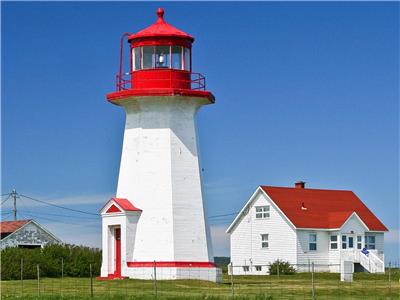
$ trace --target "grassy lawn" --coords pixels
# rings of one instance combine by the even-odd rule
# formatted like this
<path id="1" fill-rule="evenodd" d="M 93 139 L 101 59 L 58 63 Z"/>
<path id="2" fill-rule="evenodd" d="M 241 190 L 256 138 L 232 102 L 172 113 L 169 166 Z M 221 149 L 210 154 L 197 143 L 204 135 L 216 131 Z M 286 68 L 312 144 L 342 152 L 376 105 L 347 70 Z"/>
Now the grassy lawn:
<path id="1" fill-rule="evenodd" d="M 339 274 L 315 273 L 314 280 L 315 299 L 400 299 L 400 293 L 399 272 L 395 272 L 392 276 L 391 288 L 389 288 L 388 275 L 378 274 L 369 274 L 355 273 L 353 283 L 340 282 Z M 312 299 L 311 273 L 300 273 L 295 275 L 278 276 L 234 276 L 234 294 L 236 299 Z M 157 299 L 230 299 L 232 295 L 232 289 L 229 276 L 225 275 L 223 284 L 192 280 L 157 281 Z M 94 298 L 101 299 L 154 299 L 156 295 L 154 281 L 138 280 L 125 280 L 99 281 L 93 280 L 93 290 Z M 90 278 L 43 278 L 40 282 L 40 299 L 91 299 Z M 24 280 L 22 285 L 21 281 L 1 281 L 1 299 L 38 299 L 38 285 L 36 280 Z"/>

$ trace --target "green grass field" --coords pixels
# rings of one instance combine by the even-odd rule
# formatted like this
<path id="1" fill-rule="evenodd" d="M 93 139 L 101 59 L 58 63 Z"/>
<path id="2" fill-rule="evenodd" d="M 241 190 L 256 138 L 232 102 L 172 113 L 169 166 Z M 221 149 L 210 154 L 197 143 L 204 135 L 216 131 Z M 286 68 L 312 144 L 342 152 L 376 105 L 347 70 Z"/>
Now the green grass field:
<path id="1" fill-rule="evenodd" d="M 315 299 L 400 299 L 399 271 L 391 275 L 391 286 L 389 283 L 387 274 L 374 274 L 358 273 L 354 274 L 354 281 L 350 283 L 339 282 L 339 274 L 315 273 L 314 282 Z M 278 276 L 234 276 L 234 296 L 238 299 L 312 299 L 311 273 L 300 273 L 295 275 Z M 40 282 L 40 297 L 39 297 L 37 280 L 11 281 L 1 281 L 1 299 L 91 299 L 90 278 L 43 278 Z M 192 280 L 157 281 L 157 299 L 232 299 L 232 289 L 229 276 L 224 275 L 224 280 L 222 284 Z M 125 280 L 99 281 L 93 280 L 93 293 L 95 299 L 152 299 L 156 298 L 155 286 L 153 281 L 139 280 Z"/>

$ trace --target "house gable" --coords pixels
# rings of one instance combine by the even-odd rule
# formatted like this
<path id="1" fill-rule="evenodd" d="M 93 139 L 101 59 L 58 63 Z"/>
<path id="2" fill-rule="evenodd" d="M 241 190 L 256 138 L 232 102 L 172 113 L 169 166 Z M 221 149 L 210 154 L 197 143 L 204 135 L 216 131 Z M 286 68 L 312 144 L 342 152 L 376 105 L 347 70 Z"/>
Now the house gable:
<path id="1" fill-rule="evenodd" d="M 243 218 L 248 212 L 253 205 L 259 194 L 263 194 L 265 197 L 269 202 L 280 214 L 282 218 L 284 218 L 287 223 L 294 229 L 296 229 L 294 225 L 286 216 L 274 202 L 269 195 L 262 190 L 259 186 L 235 218 L 226 231 L 228 233 L 232 233 L 237 225 Z"/>
<path id="2" fill-rule="evenodd" d="M 259 265 L 264 265 L 271 263 L 275 260 L 284 258 L 294 264 L 296 263 L 296 233 L 293 227 L 269 197 L 258 188 L 250 199 L 242 212 L 231 226 L 229 230 L 231 243 L 231 261 L 233 265 L 244 265 L 248 264 Z M 256 208 L 264 208 L 268 206 L 267 214 L 257 218 L 257 214 L 261 213 Z M 263 245 L 263 235 L 268 243 L 268 246 Z"/>
<path id="3" fill-rule="evenodd" d="M 33 220 L 29 220 L 29 221 L 15 231 L 5 237 L 1 241 L 1 250 L 7 247 L 28 246 L 42 246 L 50 244 L 57 244 L 63 242 L 39 224 Z"/>
<path id="4" fill-rule="evenodd" d="M 348 233 L 352 232 L 362 234 L 367 231 L 369 231 L 369 229 L 367 226 L 358 215 L 357 213 L 353 212 L 348 218 L 342 225 L 339 230 L 343 233 Z"/>

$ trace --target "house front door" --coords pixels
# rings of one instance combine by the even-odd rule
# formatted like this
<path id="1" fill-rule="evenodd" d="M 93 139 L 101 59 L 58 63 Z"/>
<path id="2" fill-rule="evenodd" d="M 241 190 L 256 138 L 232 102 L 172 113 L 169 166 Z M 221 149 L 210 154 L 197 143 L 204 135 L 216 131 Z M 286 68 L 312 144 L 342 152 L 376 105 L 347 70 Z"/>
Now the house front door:
<path id="1" fill-rule="evenodd" d="M 354 249 L 354 237 L 353 235 L 349 235 L 348 238 L 348 248 L 350 249 Z"/>
<path id="2" fill-rule="evenodd" d="M 121 232 L 120 228 L 116 228 L 114 229 L 115 245 L 115 270 L 114 275 L 117 276 L 121 276 Z"/>

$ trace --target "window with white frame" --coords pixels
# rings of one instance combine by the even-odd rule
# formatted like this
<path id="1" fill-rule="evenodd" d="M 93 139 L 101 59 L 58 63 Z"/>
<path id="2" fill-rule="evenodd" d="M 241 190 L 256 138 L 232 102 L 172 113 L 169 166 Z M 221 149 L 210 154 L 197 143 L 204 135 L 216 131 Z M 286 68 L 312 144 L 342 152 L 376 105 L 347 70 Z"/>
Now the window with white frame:
<path id="1" fill-rule="evenodd" d="M 330 238 L 330 249 L 334 250 L 338 249 L 338 236 L 336 235 L 331 235 Z"/>
<path id="2" fill-rule="evenodd" d="M 316 251 L 317 249 L 317 235 L 316 233 L 313 233 L 309 234 L 309 250 L 312 251 Z"/>
<path id="3" fill-rule="evenodd" d="M 269 247 L 269 235 L 267 234 L 261 234 L 261 247 L 264 248 L 264 249 Z"/>
<path id="4" fill-rule="evenodd" d="M 262 266 L 255 266 L 255 270 L 258 271 L 262 271 Z"/>
<path id="5" fill-rule="evenodd" d="M 357 236 L 357 249 L 362 249 L 362 236 Z"/>
<path id="6" fill-rule="evenodd" d="M 365 236 L 365 247 L 368 249 L 375 249 L 376 245 L 376 241 L 375 236 L 371 235 L 372 236 Z"/>
<path id="7" fill-rule="evenodd" d="M 347 236 L 346 235 L 342 235 L 342 249 L 347 249 Z"/>
<path id="8" fill-rule="evenodd" d="M 257 206 L 255 207 L 256 211 L 256 219 L 262 219 L 269 218 L 270 216 L 270 206 Z"/>
<path id="9" fill-rule="evenodd" d="M 248 272 L 249 270 L 249 266 L 243 266 L 243 270 L 244 272 Z"/>

